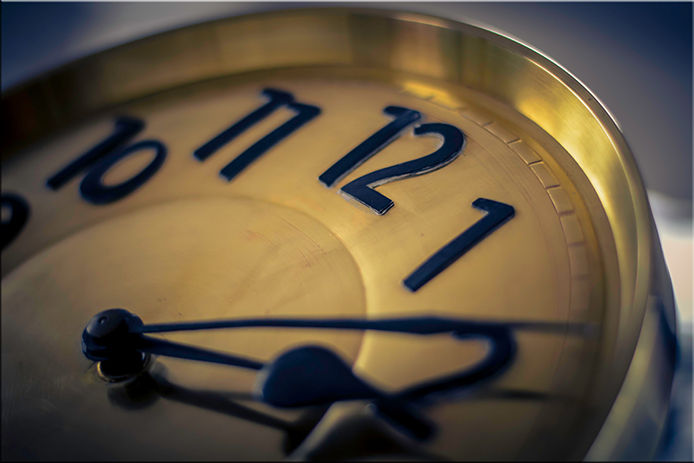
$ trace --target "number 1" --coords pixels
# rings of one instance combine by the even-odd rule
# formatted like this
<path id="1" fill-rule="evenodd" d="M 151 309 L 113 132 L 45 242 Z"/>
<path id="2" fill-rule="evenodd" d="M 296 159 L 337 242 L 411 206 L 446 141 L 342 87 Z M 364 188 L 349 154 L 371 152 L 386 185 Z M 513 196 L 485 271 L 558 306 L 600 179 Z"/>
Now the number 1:
<path id="1" fill-rule="evenodd" d="M 479 198 L 471 204 L 476 208 L 486 211 L 487 215 L 477 222 L 430 257 L 404 280 L 403 283 L 410 291 L 415 292 L 453 263 L 475 245 L 497 228 L 515 215 L 515 209 L 510 205 L 484 198 Z"/>

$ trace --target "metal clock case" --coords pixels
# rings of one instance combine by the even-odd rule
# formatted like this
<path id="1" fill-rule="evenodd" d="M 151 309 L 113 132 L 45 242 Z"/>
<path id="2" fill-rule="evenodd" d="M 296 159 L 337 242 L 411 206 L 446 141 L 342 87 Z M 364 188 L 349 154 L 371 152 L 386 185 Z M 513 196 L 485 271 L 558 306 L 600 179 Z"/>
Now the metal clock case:
<path id="1" fill-rule="evenodd" d="M 645 193 L 633 157 L 614 120 L 593 95 L 563 68 L 525 45 L 482 28 L 418 15 L 367 10 L 328 9 L 265 13 L 210 22 L 150 37 L 78 61 L 3 94 L 2 452 L 9 459 L 269 459 L 294 458 L 601 459 L 637 457 L 653 453 L 664 424 L 676 355 L 672 291 Z"/>

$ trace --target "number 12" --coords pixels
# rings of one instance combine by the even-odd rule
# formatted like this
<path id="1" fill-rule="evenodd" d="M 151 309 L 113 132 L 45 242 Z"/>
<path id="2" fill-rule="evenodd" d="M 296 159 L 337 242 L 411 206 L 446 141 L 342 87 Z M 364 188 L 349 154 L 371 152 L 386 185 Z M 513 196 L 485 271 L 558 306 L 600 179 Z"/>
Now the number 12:
<path id="1" fill-rule="evenodd" d="M 395 204 L 392 200 L 374 189 L 380 185 L 412 176 L 425 174 L 440 168 L 452 162 L 463 150 L 466 138 L 464 133 L 456 127 L 449 124 L 439 123 L 428 123 L 417 126 L 414 130 L 414 135 L 437 134 L 444 138 L 442 146 L 432 153 L 423 157 L 378 170 L 362 176 L 350 182 L 341 188 L 341 192 L 363 204 L 379 215 L 385 214 Z M 421 115 L 418 111 L 396 106 L 389 106 L 384 109 L 384 113 L 396 118 L 368 138 L 319 176 L 319 181 L 329 188 L 337 182 L 400 136 L 403 130 L 420 119 Z"/>

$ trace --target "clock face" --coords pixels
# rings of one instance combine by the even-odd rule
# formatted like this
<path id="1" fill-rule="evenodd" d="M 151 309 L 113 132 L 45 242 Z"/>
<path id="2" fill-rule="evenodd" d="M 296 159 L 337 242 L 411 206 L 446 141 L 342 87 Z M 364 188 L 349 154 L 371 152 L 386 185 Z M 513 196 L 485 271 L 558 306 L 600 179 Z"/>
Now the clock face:
<path id="1" fill-rule="evenodd" d="M 2 335 L 2 452 L 10 459 L 257 459 L 401 456 L 450 459 L 581 458 L 596 435 L 612 401 L 604 391 L 604 358 L 614 355 L 618 329 L 611 297 L 620 288 L 610 276 L 617 264 L 610 234 L 593 185 L 562 144 L 518 111 L 478 90 L 411 73 L 314 65 L 234 74 L 153 93 L 97 111 L 3 161 Z M 80 344 L 86 326 L 99 311 L 124 307 L 146 325 L 228 320 L 255 320 L 254 326 L 160 333 L 147 336 L 248 359 L 246 366 L 194 361 L 155 350 L 133 374 L 113 375 Z"/>

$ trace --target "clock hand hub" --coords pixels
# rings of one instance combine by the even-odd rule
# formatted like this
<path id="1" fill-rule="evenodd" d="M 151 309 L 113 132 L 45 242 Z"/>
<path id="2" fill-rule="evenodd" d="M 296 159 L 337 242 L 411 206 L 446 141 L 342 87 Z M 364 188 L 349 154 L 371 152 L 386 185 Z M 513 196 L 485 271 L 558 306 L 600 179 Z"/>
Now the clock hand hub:
<path id="1" fill-rule="evenodd" d="M 103 377 L 113 380 L 138 374 L 143 370 L 148 360 L 148 354 L 137 350 L 135 340 L 137 328 L 143 325 L 142 320 L 135 315 L 123 309 L 111 309 L 99 313 L 91 319 L 83 331 L 82 340 L 82 349 L 84 354 L 92 360 L 100 362 L 99 371 Z"/>

